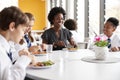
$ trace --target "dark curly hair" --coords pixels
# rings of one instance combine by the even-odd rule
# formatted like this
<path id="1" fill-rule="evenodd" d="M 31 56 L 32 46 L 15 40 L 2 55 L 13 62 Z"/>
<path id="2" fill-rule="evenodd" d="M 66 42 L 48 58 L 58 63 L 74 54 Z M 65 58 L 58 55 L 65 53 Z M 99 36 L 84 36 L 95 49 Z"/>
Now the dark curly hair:
<path id="1" fill-rule="evenodd" d="M 64 23 L 64 25 L 67 29 L 72 30 L 76 30 L 77 28 L 77 24 L 75 20 L 73 19 L 67 19 Z"/>
<path id="2" fill-rule="evenodd" d="M 63 14 L 63 18 L 65 19 L 66 12 L 65 11 L 62 7 L 55 7 L 51 9 L 48 15 L 48 19 L 51 25 L 53 24 L 54 17 L 58 14 L 61 13 Z"/>
<path id="3" fill-rule="evenodd" d="M 107 22 L 111 22 L 115 28 L 119 25 L 119 20 L 113 17 L 110 17 L 107 21 Z"/>

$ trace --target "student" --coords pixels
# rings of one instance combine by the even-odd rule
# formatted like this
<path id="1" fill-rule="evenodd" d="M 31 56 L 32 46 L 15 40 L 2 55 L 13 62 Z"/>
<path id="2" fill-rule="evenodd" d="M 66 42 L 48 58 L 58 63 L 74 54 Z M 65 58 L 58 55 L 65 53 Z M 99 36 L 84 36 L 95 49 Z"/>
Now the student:
<path id="1" fill-rule="evenodd" d="M 120 35 L 119 35 L 115 33 L 114 32 L 119 24 L 119 23 L 118 19 L 114 18 L 115 17 L 110 17 L 106 22 L 104 25 L 103 33 L 108 37 L 108 41 L 110 42 L 110 45 L 107 47 L 111 49 L 111 51 L 117 51 L 120 49 L 117 47 L 120 47 Z"/>
<path id="2" fill-rule="evenodd" d="M 36 52 L 41 49 L 42 52 L 42 46 L 37 45 L 36 42 L 36 41 L 31 33 L 32 27 L 33 27 L 35 22 L 35 18 L 34 18 L 33 14 L 32 14 L 28 12 L 27 13 L 26 11 L 25 16 L 26 14 L 29 20 L 29 23 L 27 28 L 25 32 L 24 38 L 22 39 L 21 40 L 19 44 L 15 44 L 15 47 L 17 51 L 21 50 L 26 48 L 27 49 L 31 52 Z"/>
<path id="3" fill-rule="evenodd" d="M 74 40 L 76 43 L 83 42 L 83 40 L 77 32 L 77 22 L 73 19 L 68 19 L 64 22 L 64 26 L 69 30 L 70 30 L 70 32 L 74 35 L 72 36 Z"/>
<path id="4" fill-rule="evenodd" d="M 26 74 L 26 68 L 30 63 L 33 59 L 33 56 L 31 55 L 30 54 L 27 50 L 24 50 L 20 51 L 19 55 L 20 55 L 14 64 L 12 64 L 12 53 L 10 51 L 11 47 L 10 46 L 9 41 L 13 41 L 15 43 L 19 43 L 22 38 L 24 35 L 24 33 L 28 25 L 28 19 L 24 13 L 18 8 L 13 6 L 5 8 L 0 12 L 0 80 L 24 80 L 24 78 Z"/>
<path id="5" fill-rule="evenodd" d="M 67 43 L 67 39 L 74 48 L 76 45 L 74 41 L 73 42 L 72 33 L 67 29 L 65 29 L 61 26 L 63 26 L 63 24 L 65 17 L 66 14 L 63 8 L 61 7 L 55 7 L 51 9 L 49 14 L 48 15 L 48 19 L 52 27 L 49 29 L 45 30 L 41 37 L 43 42 L 41 43 L 49 44 L 53 44 L 53 50 L 60 50 L 66 47 Z"/>

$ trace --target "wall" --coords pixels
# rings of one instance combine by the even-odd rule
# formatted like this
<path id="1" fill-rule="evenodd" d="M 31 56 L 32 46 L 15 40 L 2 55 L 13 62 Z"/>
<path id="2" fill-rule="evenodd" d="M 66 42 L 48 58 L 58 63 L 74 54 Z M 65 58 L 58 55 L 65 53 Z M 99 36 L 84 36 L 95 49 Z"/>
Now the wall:
<path id="1" fill-rule="evenodd" d="M 18 5 L 21 10 L 25 12 L 31 12 L 35 17 L 35 24 L 33 28 L 33 30 L 42 30 L 45 26 L 46 28 L 46 1 L 44 0 L 18 0 L 19 5 Z"/>
<path id="2" fill-rule="evenodd" d="M 3 8 L 7 7 L 12 6 L 18 6 L 18 0 L 0 0 L 0 12 Z"/>

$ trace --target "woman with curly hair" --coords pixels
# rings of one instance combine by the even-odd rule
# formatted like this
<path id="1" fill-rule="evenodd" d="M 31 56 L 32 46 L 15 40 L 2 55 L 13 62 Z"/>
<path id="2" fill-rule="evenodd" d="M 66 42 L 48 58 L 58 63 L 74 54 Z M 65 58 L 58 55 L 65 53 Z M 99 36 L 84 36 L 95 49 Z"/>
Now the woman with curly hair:
<path id="1" fill-rule="evenodd" d="M 61 50 L 61 49 L 66 47 L 67 45 L 67 40 L 68 40 L 70 44 L 74 47 L 76 47 L 76 45 L 72 37 L 72 33 L 67 29 L 65 29 L 62 27 L 65 19 L 65 14 L 66 16 L 65 10 L 61 7 L 56 7 L 52 8 L 48 15 L 48 19 L 52 27 L 51 28 L 46 30 L 41 37 L 42 37 L 43 42 L 41 43 L 52 44 L 53 44 L 53 50 Z"/>

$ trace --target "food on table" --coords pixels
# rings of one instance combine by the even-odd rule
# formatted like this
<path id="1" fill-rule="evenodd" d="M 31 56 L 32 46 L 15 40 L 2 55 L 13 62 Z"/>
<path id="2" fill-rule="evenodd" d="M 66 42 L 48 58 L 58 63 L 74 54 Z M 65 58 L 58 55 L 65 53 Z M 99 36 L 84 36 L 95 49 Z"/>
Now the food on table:
<path id="1" fill-rule="evenodd" d="M 50 60 L 47 61 L 39 62 L 38 62 L 33 66 L 50 66 L 54 64 L 55 63 Z"/>
<path id="2" fill-rule="evenodd" d="M 76 51 L 78 49 L 76 48 L 68 48 L 68 50 L 72 51 Z"/>

